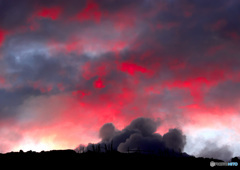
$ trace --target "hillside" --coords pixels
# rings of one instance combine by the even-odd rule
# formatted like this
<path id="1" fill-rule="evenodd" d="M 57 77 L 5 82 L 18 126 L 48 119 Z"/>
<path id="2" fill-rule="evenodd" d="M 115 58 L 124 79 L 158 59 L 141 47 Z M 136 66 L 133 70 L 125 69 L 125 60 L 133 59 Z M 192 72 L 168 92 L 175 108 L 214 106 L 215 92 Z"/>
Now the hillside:
<path id="1" fill-rule="evenodd" d="M 214 159 L 204 158 L 197 158 L 193 156 L 190 156 L 184 153 L 174 154 L 157 155 L 153 154 L 131 153 L 110 152 L 106 153 L 91 152 L 91 151 L 83 153 L 77 153 L 73 150 L 51 150 L 53 151 L 31 152 L 33 151 L 23 152 L 24 151 L 16 152 L 9 152 L 11 153 L 0 154 L 0 162 L 19 162 L 24 163 L 29 162 L 33 163 L 36 162 L 40 162 L 42 166 L 45 163 L 57 163 L 57 165 L 64 164 L 70 162 L 72 166 L 76 165 L 105 166 L 111 163 L 115 164 L 119 164 L 119 166 L 128 165 L 130 164 L 135 166 L 139 166 L 146 165 L 151 166 L 155 165 L 162 166 L 167 166 L 186 167 L 193 166 L 207 168 L 205 167 L 210 167 L 210 161 L 218 162 L 222 162 L 224 161 Z M 238 158 L 233 158 L 232 161 L 240 163 Z"/>

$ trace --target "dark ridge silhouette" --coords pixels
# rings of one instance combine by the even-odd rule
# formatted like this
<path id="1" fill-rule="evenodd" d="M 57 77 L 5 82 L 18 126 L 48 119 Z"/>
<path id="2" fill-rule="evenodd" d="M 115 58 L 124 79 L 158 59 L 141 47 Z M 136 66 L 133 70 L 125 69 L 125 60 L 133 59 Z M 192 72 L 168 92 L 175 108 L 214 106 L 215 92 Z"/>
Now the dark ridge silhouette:
<path id="1" fill-rule="evenodd" d="M 131 150 L 135 152 L 129 153 L 121 153 L 117 151 L 113 150 L 108 150 L 108 152 L 100 152 L 95 149 L 95 151 L 89 151 L 81 153 L 77 153 L 76 151 L 72 150 L 57 150 L 37 152 L 32 151 L 24 152 L 23 151 L 6 153 L 4 154 L 0 154 L 0 162 L 9 162 L 7 161 L 14 162 L 34 162 L 45 163 L 45 162 L 57 164 L 58 166 L 65 163 L 71 163 L 70 166 L 79 165 L 87 165 L 106 166 L 110 166 L 110 163 L 115 163 L 120 165 L 118 166 L 130 164 L 137 166 L 147 165 L 148 167 L 157 165 L 159 167 L 164 166 L 175 167 L 204 167 L 202 168 L 210 167 L 210 161 L 219 162 L 224 162 L 221 160 L 206 158 L 197 158 L 193 156 L 189 155 L 185 153 L 180 153 L 173 150 L 166 150 L 157 154 L 153 154 L 149 153 L 147 154 L 143 153 L 141 149 L 137 150 Z M 239 158 L 235 157 L 230 161 L 240 163 Z"/>

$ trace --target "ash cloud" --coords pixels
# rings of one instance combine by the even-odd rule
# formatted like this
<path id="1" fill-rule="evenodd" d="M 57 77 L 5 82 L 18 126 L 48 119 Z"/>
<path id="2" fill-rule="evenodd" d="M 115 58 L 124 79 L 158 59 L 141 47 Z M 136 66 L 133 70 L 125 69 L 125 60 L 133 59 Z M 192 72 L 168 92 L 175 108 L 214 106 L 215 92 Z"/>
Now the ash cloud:
<path id="1" fill-rule="evenodd" d="M 176 151 L 180 151 L 180 153 L 183 149 L 186 143 L 186 136 L 182 134 L 182 131 L 178 129 L 174 128 L 175 129 L 169 129 L 169 132 L 163 135 L 163 141 L 167 148 L 168 148 L 172 149 Z"/>
<path id="2" fill-rule="evenodd" d="M 221 146 L 217 146 L 216 144 L 211 142 L 207 142 L 205 147 L 199 152 L 197 156 L 207 158 L 213 158 L 222 160 L 226 161 L 230 161 L 230 160 L 233 156 L 233 154 L 229 147 L 230 146 L 225 145 Z"/>
<path id="3" fill-rule="evenodd" d="M 186 144 L 186 137 L 180 129 L 176 128 L 171 129 L 166 133 L 162 135 L 156 132 L 157 128 L 162 124 L 159 120 L 154 120 L 150 118 L 140 117 L 135 119 L 128 125 L 124 129 L 120 130 L 116 129 L 113 123 L 107 123 L 102 126 L 99 131 L 100 142 L 95 144 L 90 143 L 86 146 L 80 144 L 74 151 L 81 152 L 91 151 L 104 152 L 113 150 L 125 153 L 129 152 L 144 151 L 141 153 L 152 153 L 159 154 L 167 152 L 175 154 L 182 153 Z M 196 154 L 194 154 L 198 157 L 209 158 L 220 159 L 218 160 L 229 161 L 233 157 L 233 153 L 228 145 L 218 146 L 214 143 L 209 141 L 205 143 L 205 147 Z"/>
<path id="4" fill-rule="evenodd" d="M 92 151 L 95 148 L 102 148 L 109 146 L 114 150 L 121 152 L 127 152 L 133 150 L 137 150 L 139 149 L 145 151 L 150 151 L 154 153 L 157 153 L 161 151 L 169 150 L 177 152 L 181 152 L 186 144 L 186 137 L 180 129 L 169 129 L 169 132 L 168 132 L 162 136 L 155 132 L 160 124 L 160 120 L 155 120 L 148 118 L 141 117 L 134 120 L 127 126 L 122 130 L 118 131 L 112 123 L 107 123 L 102 126 L 100 130 L 100 136 L 102 140 L 96 144 L 90 144 L 85 148 L 86 152 L 88 150 Z M 81 145 L 75 150 L 83 150 Z"/>
<path id="5" fill-rule="evenodd" d="M 107 123 L 103 125 L 100 130 L 99 133 L 100 138 L 102 138 L 102 141 L 107 142 L 109 142 L 112 138 L 116 132 L 115 127 L 112 123 Z"/>

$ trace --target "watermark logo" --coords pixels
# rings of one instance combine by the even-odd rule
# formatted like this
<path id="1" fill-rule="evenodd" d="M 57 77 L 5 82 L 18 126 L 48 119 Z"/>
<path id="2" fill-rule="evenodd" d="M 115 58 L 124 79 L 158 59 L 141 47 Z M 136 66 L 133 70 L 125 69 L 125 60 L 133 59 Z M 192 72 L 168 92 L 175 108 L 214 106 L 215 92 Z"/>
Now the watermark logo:
<path id="1" fill-rule="evenodd" d="M 211 161 L 210 164 L 211 167 L 218 166 L 238 166 L 238 162 L 217 162 Z"/>
<path id="2" fill-rule="evenodd" d="M 214 167 L 215 166 L 215 162 L 211 161 L 210 164 L 211 167 Z"/>
<path id="3" fill-rule="evenodd" d="M 238 166 L 238 162 L 228 162 L 228 166 Z"/>

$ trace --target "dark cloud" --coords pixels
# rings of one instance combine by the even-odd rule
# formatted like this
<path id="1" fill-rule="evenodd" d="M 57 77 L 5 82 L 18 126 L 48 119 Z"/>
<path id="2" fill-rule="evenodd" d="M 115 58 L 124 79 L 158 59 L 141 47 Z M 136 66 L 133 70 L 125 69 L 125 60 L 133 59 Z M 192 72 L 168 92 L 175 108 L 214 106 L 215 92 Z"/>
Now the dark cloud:
<path id="1" fill-rule="evenodd" d="M 147 152 L 151 152 L 151 151 L 156 153 L 164 150 L 165 147 L 162 141 L 162 136 L 159 134 L 153 134 L 150 136 L 143 136 L 142 134 L 138 133 L 134 133 L 123 143 L 121 143 L 118 147 L 118 151 L 122 152 L 126 152 L 129 150 L 127 149 L 134 150 L 143 150 Z"/>
<path id="2" fill-rule="evenodd" d="M 16 110 L 16 108 L 22 104 L 23 104 L 24 100 L 28 98 L 33 96 L 37 96 L 41 94 L 41 91 L 39 90 L 34 89 L 30 87 L 28 87 L 24 86 L 26 87 L 15 89 L 14 91 L 10 91 L 2 89 L 0 91 L 0 118 L 3 119 L 8 118 L 12 118 L 18 115 L 19 114 Z"/>
<path id="3" fill-rule="evenodd" d="M 184 148 L 184 147 L 186 144 L 186 136 L 182 134 L 182 131 L 178 129 L 169 129 L 169 132 L 163 135 L 163 141 L 167 148 L 168 148 L 172 149 L 176 151 L 180 151 L 181 152 Z"/>
<path id="4" fill-rule="evenodd" d="M 159 124 L 159 122 L 156 122 L 149 118 L 139 118 L 134 120 L 130 123 L 131 124 L 124 129 L 133 130 L 135 130 L 140 132 L 143 136 L 147 136 L 152 134 L 156 131 Z"/>
<path id="5" fill-rule="evenodd" d="M 31 16 L 32 12 L 34 11 L 34 7 L 32 1 L 28 0 L 18 1 L 11 0 L 5 1 L 6 0 L 1 0 L 0 3 L 0 26 L 1 29 L 7 29 L 5 30 L 12 29 L 17 29 L 15 28 L 23 25 L 26 24 L 28 17 Z"/>
<path id="6" fill-rule="evenodd" d="M 116 132 L 114 125 L 111 123 L 108 123 L 104 124 L 101 128 L 99 132 L 99 136 L 102 140 L 104 142 L 109 142 L 111 139 L 112 141 L 112 139 Z"/>
<path id="7" fill-rule="evenodd" d="M 233 155 L 232 151 L 230 150 L 229 146 L 225 145 L 221 146 L 220 147 L 216 145 L 217 144 L 211 142 L 207 142 L 205 147 L 199 152 L 198 156 L 201 157 L 209 158 L 213 158 L 226 161 L 230 161 Z"/>
<path id="8" fill-rule="evenodd" d="M 240 82 L 226 81 L 219 84 L 213 88 L 211 88 L 208 92 L 205 97 L 205 101 L 204 101 L 207 106 L 212 106 L 212 107 L 216 106 L 224 108 L 230 108 L 234 106 L 235 108 L 238 104 L 239 102 L 240 86 Z"/>
<path id="9" fill-rule="evenodd" d="M 148 4 L 146 0 L 134 0 L 130 1 L 126 0 L 117 1 L 109 0 L 102 0 L 97 2 L 103 11 L 114 12 L 118 12 L 122 10 L 130 9 L 134 9 L 138 8 L 143 9 L 148 6 L 146 5 Z"/>
<path id="10" fill-rule="evenodd" d="M 103 125 L 100 130 L 100 136 L 103 140 L 97 144 L 90 144 L 84 149 L 88 150 L 92 150 L 98 147 L 102 148 L 111 146 L 111 148 L 120 152 L 128 152 L 128 150 L 136 150 L 140 149 L 149 152 L 157 153 L 166 149 L 173 150 L 176 152 L 181 152 L 186 144 L 186 138 L 179 129 L 170 129 L 168 133 L 164 134 L 163 137 L 160 134 L 156 133 L 157 128 L 160 124 L 160 120 L 155 120 L 148 118 L 141 117 L 134 120 L 127 126 L 121 131 L 116 130 L 112 123 L 108 123 Z M 76 149 L 78 150 L 82 148 L 82 144 Z"/>
<path id="11" fill-rule="evenodd" d="M 63 13 L 62 15 L 66 17 L 74 15 L 80 11 L 84 8 L 86 7 L 86 2 L 88 1 L 84 0 L 79 1 L 77 0 L 73 0 L 66 2 L 68 1 L 60 0 L 54 0 L 50 1 L 46 0 L 38 0 L 38 5 L 46 7 L 50 7 L 59 6 L 62 8 L 63 8 Z"/>
<path id="12" fill-rule="evenodd" d="M 84 56 L 80 58 L 73 57 L 72 60 L 66 60 L 65 55 L 59 54 L 58 58 L 54 58 L 43 52 L 40 52 L 36 49 L 32 51 L 28 51 L 26 48 L 26 52 L 22 54 L 17 52 L 10 55 L 5 56 L 5 66 L 9 68 L 9 71 L 5 72 L 6 81 L 8 81 L 14 86 L 26 86 L 32 85 L 33 88 L 35 82 L 35 88 L 38 88 L 46 86 L 52 86 L 52 89 L 56 88 L 57 84 L 62 84 L 66 89 L 72 89 L 76 85 L 76 81 L 79 80 L 79 76 L 78 69 L 82 64 L 82 59 L 84 62 Z"/>
<path id="13" fill-rule="evenodd" d="M 66 19 L 75 15 L 86 7 L 86 1 L 84 0 L 81 1 L 73 0 L 67 2 L 63 0 L 56 1 L 38 0 L 30 1 L 32 0 L 24 0 L 15 2 L 14 0 L 4 1 L 6 0 L 1 0 L 0 3 L 0 15 L 1 19 L 0 26 L 1 29 L 11 30 L 13 29 L 14 30 L 24 25 L 24 26 L 28 25 L 31 19 L 37 19 L 33 17 L 36 17 L 37 13 L 43 9 L 50 9 L 54 7 L 59 7 L 61 13 L 60 14 L 61 17 Z"/>

